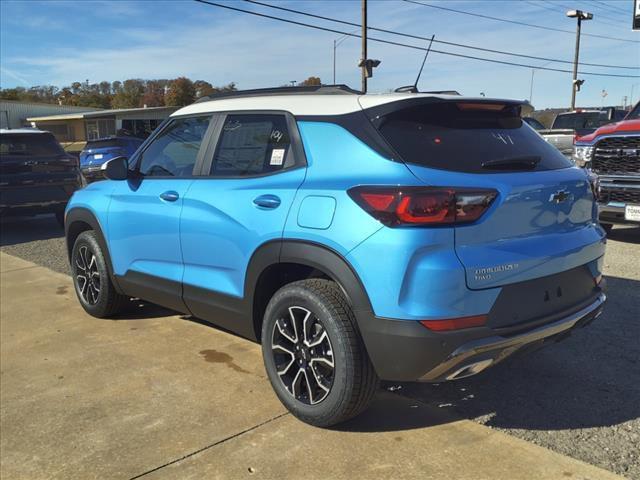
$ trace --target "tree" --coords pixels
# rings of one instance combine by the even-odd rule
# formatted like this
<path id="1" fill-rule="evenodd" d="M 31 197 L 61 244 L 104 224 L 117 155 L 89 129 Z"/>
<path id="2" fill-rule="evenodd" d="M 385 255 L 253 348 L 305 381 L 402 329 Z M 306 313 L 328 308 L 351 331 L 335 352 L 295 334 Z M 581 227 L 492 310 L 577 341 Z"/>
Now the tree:
<path id="1" fill-rule="evenodd" d="M 214 92 L 214 87 L 208 82 L 201 80 L 197 80 L 194 82 L 194 86 L 196 93 L 196 98 L 201 98 L 210 95 Z"/>
<path id="2" fill-rule="evenodd" d="M 137 79 L 129 79 L 124 81 L 121 90 L 115 94 L 111 102 L 111 107 L 116 109 L 121 108 L 136 108 L 142 106 L 142 98 L 145 88 L 143 80 Z"/>
<path id="3" fill-rule="evenodd" d="M 145 90 L 143 95 L 142 100 L 143 105 L 150 107 L 164 106 L 164 87 L 159 81 L 151 80 L 146 82 Z"/>
<path id="4" fill-rule="evenodd" d="M 305 80 L 299 83 L 298 84 L 298 85 L 303 86 L 318 86 L 322 85 L 321 79 L 318 77 L 310 76 Z"/>
<path id="5" fill-rule="evenodd" d="M 195 101 L 196 91 L 193 82 L 189 79 L 185 77 L 180 77 L 170 82 L 169 89 L 165 96 L 165 104 L 168 106 L 183 106 L 191 104 Z"/>

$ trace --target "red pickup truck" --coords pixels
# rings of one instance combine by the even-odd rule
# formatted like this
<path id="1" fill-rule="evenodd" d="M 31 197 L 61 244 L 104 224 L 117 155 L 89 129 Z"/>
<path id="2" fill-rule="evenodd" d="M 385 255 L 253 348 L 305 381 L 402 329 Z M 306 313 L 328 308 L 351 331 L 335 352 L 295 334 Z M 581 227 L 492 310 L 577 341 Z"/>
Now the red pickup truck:
<path id="1" fill-rule="evenodd" d="M 602 126 L 591 134 L 578 138 L 575 143 L 573 157 L 576 165 L 586 168 L 593 174 L 598 198 L 600 224 L 609 232 L 614 224 L 640 224 L 640 101 L 622 121 Z"/>

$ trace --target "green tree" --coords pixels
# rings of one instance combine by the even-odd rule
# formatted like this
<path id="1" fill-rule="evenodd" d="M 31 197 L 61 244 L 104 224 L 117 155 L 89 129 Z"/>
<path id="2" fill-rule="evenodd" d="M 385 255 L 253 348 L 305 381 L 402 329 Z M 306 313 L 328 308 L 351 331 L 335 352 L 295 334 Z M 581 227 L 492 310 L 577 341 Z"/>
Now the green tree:
<path id="1" fill-rule="evenodd" d="M 196 90 L 192 81 L 185 77 L 179 77 L 170 83 L 168 91 L 165 96 L 165 104 L 168 106 L 183 106 L 191 104 L 195 101 L 196 94 Z"/>

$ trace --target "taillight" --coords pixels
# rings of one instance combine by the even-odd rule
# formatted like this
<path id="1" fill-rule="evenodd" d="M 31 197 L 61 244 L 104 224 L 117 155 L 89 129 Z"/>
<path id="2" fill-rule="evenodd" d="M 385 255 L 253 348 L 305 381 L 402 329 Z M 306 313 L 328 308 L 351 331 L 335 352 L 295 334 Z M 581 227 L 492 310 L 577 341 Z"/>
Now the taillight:
<path id="1" fill-rule="evenodd" d="M 351 189 L 348 192 L 351 198 L 361 207 L 371 215 L 387 226 L 418 226 L 460 224 L 476 221 L 485 213 L 498 194 L 495 190 L 487 189 L 478 189 L 439 187 L 389 187 L 364 186 Z"/>
<path id="2" fill-rule="evenodd" d="M 461 317 L 457 318 L 433 320 L 426 320 L 420 321 L 421 324 L 430 330 L 435 331 L 449 331 L 477 327 L 485 325 L 487 321 L 487 315 L 479 315 L 475 316 Z"/>

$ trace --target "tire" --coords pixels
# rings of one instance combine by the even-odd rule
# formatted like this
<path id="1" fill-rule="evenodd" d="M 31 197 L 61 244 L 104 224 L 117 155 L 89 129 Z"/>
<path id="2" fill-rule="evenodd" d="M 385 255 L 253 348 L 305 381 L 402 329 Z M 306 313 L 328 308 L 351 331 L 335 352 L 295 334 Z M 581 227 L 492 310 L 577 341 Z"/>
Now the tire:
<path id="1" fill-rule="evenodd" d="M 276 292 L 266 308 L 262 329 L 262 353 L 268 377 L 278 397 L 290 412 L 301 420 L 312 425 L 326 427 L 340 423 L 356 416 L 367 409 L 376 392 L 379 382 L 357 328 L 354 315 L 341 290 L 335 282 L 322 279 L 309 279 L 288 284 Z"/>
<path id="2" fill-rule="evenodd" d="M 84 310 L 94 317 L 103 318 L 112 316 L 121 310 L 127 298 L 117 293 L 110 278 L 104 256 L 94 231 L 90 230 L 81 233 L 76 240 L 73 247 L 71 259 L 72 276 L 77 297 Z"/>
<path id="3" fill-rule="evenodd" d="M 608 236 L 611 232 L 613 228 L 613 224 L 602 223 L 600 224 L 605 231 Z"/>

